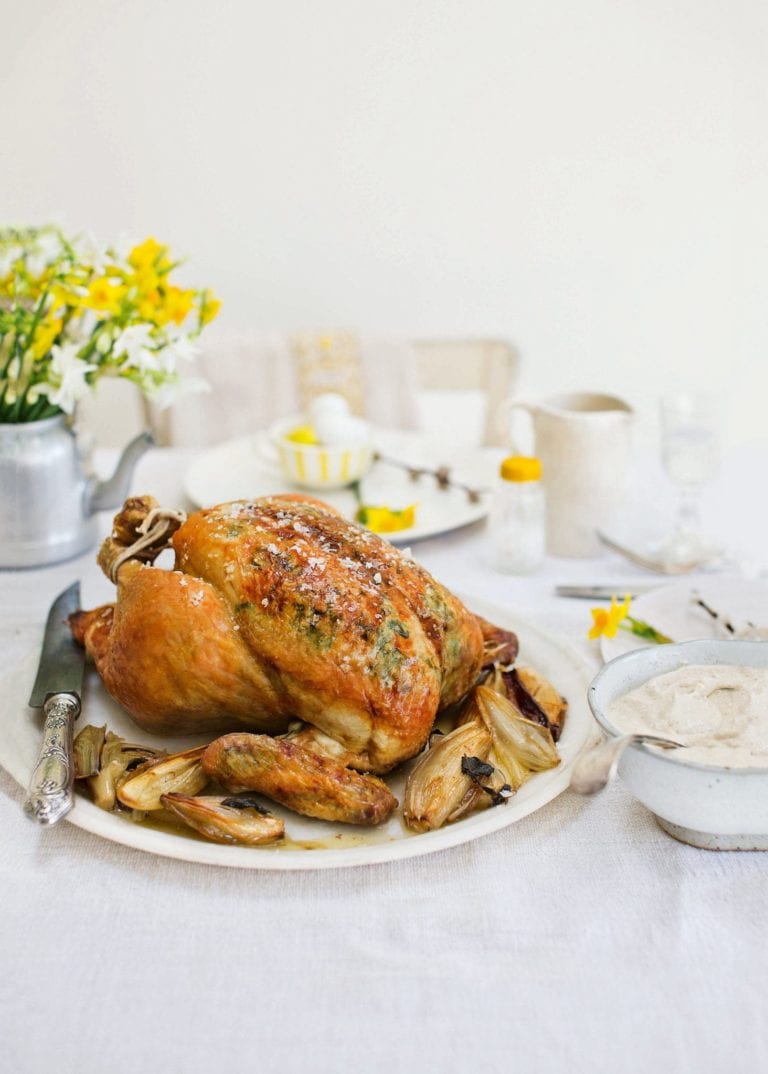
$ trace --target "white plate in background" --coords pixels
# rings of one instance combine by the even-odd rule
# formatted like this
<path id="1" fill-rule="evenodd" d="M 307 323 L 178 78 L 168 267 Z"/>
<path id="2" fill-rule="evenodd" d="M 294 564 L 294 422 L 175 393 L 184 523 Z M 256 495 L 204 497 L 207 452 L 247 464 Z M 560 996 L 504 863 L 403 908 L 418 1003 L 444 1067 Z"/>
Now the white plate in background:
<path id="1" fill-rule="evenodd" d="M 737 629 L 751 621 L 759 626 L 768 628 L 768 584 L 758 580 L 751 580 L 736 576 L 713 576 L 663 585 L 632 600 L 630 615 L 646 622 L 676 642 L 700 639 L 723 638 L 731 636 L 699 606 L 693 600 L 695 593 L 725 619 L 729 619 Z M 601 652 L 605 661 L 648 644 L 645 640 L 620 628 L 615 638 L 601 638 Z"/>
<path id="2" fill-rule="evenodd" d="M 313 491 L 289 484 L 280 474 L 277 464 L 262 454 L 257 434 L 221 443 L 203 452 L 192 461 L 184 477 L 184 492 L 197 507 L 206 507 L 236 499 L 250 499 L 282 492 L 303 492 L 329 503 L 351 519 L 358 504 L 350 489 Z M 406 470 L 377 461 L 362 482 L 363 500 L 368 503 L 398 508 L 417 504 L 415 526 L 385 536 L 395 543 L 407 543 L 451 531 L 484 518 L 489 508 L 489 495 L 485 492 L 478 503 L 471 503 L 465 491 L 454 487 L 439 489 L 434 478 L 426 474 L 412 481 Z M 427 466 L 434 471 L 442 460 L 430 458 L 426 439 L 418 433 L 378 429 L 375 434 L 375 448 L 382 454 L 411 465 Z M 493 487 L 502 453 L 499 449 L 476 449 L 450 467 L 452 479 L 474 488 L 489 490 Z"/>

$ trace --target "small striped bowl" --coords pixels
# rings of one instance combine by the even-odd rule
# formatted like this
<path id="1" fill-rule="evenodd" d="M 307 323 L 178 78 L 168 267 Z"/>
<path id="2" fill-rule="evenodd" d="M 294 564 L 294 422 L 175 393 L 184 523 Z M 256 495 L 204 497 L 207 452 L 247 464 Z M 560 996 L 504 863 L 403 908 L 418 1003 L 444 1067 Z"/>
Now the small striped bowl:
<path id="1" fill-rule="evenodd" d="M 280 468 L 286 479 L 293 484 L 310 489 L 333 489 L 343 487 L 363 477 L 371 465 L 373 450 L 369 442 L 348 445 L 318 445 L 297 443 L 288 439 L 288 434 L 306 421 L 300 417 L 293 417 L 276 423 L 269 428 L 269 439 L 275 450 Z"/>

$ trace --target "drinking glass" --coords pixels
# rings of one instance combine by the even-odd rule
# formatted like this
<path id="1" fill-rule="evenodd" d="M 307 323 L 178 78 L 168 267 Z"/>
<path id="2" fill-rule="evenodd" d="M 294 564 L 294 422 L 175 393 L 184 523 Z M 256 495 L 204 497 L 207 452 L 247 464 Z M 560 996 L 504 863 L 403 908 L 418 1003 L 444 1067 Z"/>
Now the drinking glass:
<path id="1" fill-rule="evenodd" d="M 720 460 L 718 402 L 715 396 L 702 393 L 686 392 L 662 396 L 660 403 L 662 461 L 668 475 L 677 488 L 678 494 L 677 518 L 672 532 L 662 545 L 661 551 L 665 559 L 672 564 L 714 558 L 718 551 L 702 532 L 700 513 L 700 499 L 703 486 L 715 476 Z"/>

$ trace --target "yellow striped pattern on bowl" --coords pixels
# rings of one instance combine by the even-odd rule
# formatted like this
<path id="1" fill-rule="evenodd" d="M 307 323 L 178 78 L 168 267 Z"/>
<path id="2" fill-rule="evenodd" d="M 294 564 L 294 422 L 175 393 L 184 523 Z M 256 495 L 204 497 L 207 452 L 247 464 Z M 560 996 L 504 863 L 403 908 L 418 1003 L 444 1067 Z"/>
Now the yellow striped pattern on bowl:
<path id="1" fill-rule="evenodd" d="M 370 467 L 372 459 L 372 447 L 369 443 L 350 445 L 323 445 L 298 443 L 288 439 L 287 435 L 298 423 L 295 418 L 287 422 L 276 423 L 270 430 L 270 439 L 277 453 L 277 458 L 283 474 L 290 483 L 312 489 L 328 489 L 341 488 L 362 477 Z"/>

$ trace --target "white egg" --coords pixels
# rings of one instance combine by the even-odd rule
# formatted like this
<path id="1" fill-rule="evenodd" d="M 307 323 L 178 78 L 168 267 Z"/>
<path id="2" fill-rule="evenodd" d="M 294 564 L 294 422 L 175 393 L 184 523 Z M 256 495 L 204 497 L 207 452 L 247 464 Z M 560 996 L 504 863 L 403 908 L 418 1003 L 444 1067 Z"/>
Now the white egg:
<path id="1" fill-rule="evenodd" d="M 349 415 L 328 414 L 319 415 L 313 419 L 313 424 L 320 442 L 327 445 L 350 446 L 366 443 L 370 439 L 369 424 L 362 419 Z"/>
<path id="2" fill-rule="evenodd" d="M 338 393 L 328 392 L 317 396 L 311 403 L 308 409 L 308 418 L 315 431 L 320 442 L 330 446 L 353 446 L 367 442 L 369 438 L 369 424 L 363 420 L 352 415 L 346 398 Z"/>
<path id="3" fill-rule="evenodd" d="M 310 404 L 308 414 L 311 423 L 315 424 L 320 416 L 331 415 L 341 417 L 350 416 L 350 409 L 347 399 L 339 393 L 329 392 L 318 395 Z"/>

